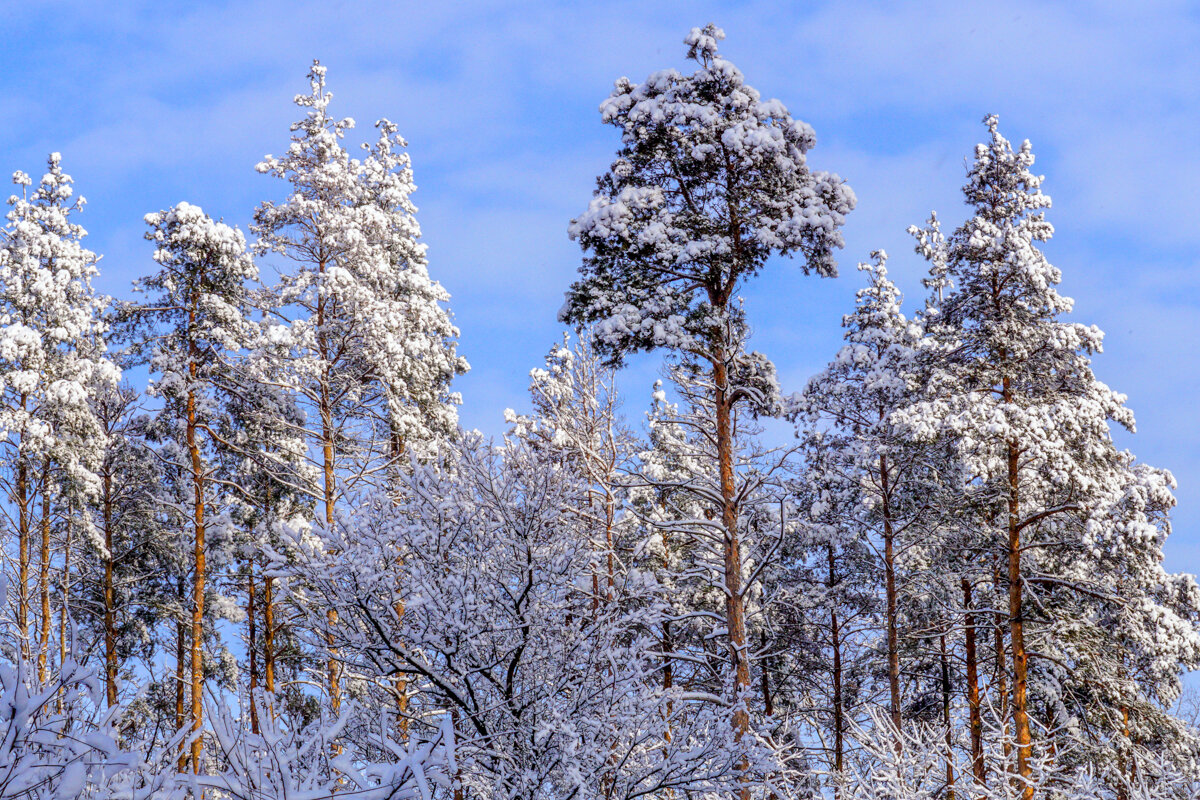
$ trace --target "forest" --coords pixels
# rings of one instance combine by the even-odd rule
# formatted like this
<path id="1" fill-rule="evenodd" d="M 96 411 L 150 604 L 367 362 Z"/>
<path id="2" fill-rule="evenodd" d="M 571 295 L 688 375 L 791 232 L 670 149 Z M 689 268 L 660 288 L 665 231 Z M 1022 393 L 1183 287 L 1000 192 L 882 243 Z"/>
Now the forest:
<path id="1" fill-rule="evenodd" d="M 1011 142 L 988 114 L 964 169 L 963 209 L 908 229 L 926 272 L 920 310 L 908 315 L 881 250 L 856 267 L 857 303 L 843 311 L 843 345 L 804 386 L 782 386 L 770 356 L 752 349 L 754 309 L 741 295 L 768 269 L 834 279 L 856 194 L 837 174 L 808 167 L 816 133 L 777 100 L 763 98 L 718 50 L 725 33 L 711 24 L 686 35 L 686 67 L 618 81 L 598 109 L 617 152 L 566 230 L 582 257 L 557 318 L 568 331 L 530 372 L 527 405 L 503 411 L 505 434 L 493 438 L 460 426 L 454 380 L 468 371 L 449 303 L 420 237 L 408 145 L 388 118 L 357 146 L 354 120 L 336 116 L 324 66 L 315 60 L 300 94 L 285 151 L 256 164 L 264 196 L 246 233 L 186 201 L 145 215 L 145 269 L 126 300 L 94 291 L 99 262 L 78 219 L 85 204 L 56 152 L 38 180 L 18 170 L 0 238 L 0 529 L 0 800 L 317 800 L 339 796 L 363 800 L 1193 800 L 1200 795 L 1200 715 L 1184 693 L 1187 672 L 1200 667 L 1200 586 L 1163 568 L 1176 480 L 1116 445 L 1113 431 L 1136 428 L 1125 398 L 1092 373 L 1104 333 L 1079 321 L 1043 248 L 1054 233 L 1030 141 Z M 657 357 L 662 380 L 618 394 L 623 364 Z"/>

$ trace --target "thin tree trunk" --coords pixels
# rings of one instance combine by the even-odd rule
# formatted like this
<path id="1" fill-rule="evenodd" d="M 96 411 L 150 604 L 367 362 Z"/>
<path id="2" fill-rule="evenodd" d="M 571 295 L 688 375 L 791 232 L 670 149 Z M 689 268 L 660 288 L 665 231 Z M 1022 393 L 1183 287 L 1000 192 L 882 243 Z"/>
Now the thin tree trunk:
<path id="1" fill-rule="evenodd" d="M 112 474 L 110 469 L 106 469 L 102 479 L 102 519 L 105 550 L 103 561 L 104 565 L 103 587 L 106 700 L 109 709 L 117 705 L 119 664 L 116 651 L 113 531 Z"/>
<path id="2" fill-rule="evenodd" d="M 322 450 L 324 515 L 326 524 L 332 530 L 334 522 L 334 508 L 336 489 L 333 412 L 330 394 L 330 372 L 328 346 L 324 329 L 325 303 L 324 298 L 317 304 L 318 354 L 323 365 L 319 389 L 318 402 L 322 428 L 321 438 Z M 327 620 L 330 630 L 326 637 L 328 653 L 326 665 L 330 707 L 334 717 L 340 713 L 340 668 L 337 649 L 334 645 L 332 630 L 338 621 L 337 611 L 331 608 L 327 613 Z M 326 265 L 323 259 L 318 266 L 319 273 L 324 273 Z"/>
<path id="3" fill-rule="evenodd" d="M 982 729 L 982 713 L 978 675 L 976 634 L 971 583 L 965 576 L 961 581 L 963 593 L 965 618 L 964 623 L 967 691 L 973 772 L 975 783 L 981 786 L 986 785 L 986 774 L 983 750 Z"/>
<path id="4" fill-rule="evenodd" d="M 66 663 L 68 651 L 68 634 L 70 609 L 71 585 L 70 581 L 72 552 L 72 524 L 68 521 L 65 533 L 62 579 L 61 588 L 62 592 L 59 623 L 59 667 Z M 60 688 L 57 699 L 57 707 L 60 714 L 63 710 L 63 703 L 64 691 Z"/>
<path id="5" fill-rule="evenodd" d="M 1007 618 L 1003 612 L 997 611 L 995 615 L 994 638 L 995 662 L 995 672 L 994 679 L 999 702 L 999 707 L 1005 764 L 1006 772 L 1011 762 L 1011 741 L 1007 734 L 1009 715 L 1009 698 L 1007 678 L 1007 660 L 1005 640 L 1005 630 L 1007 626 Z M 998 562 L 993 568 L 993 582 L 997 596 L 1002 583 L 1002 574 Z M 997 604 L 1001 600 L 997 597 Z"/>
<path id="6" fill-rule="evenodd" d="M 733 442 L 727 369 L 724 348 L 719 348 L 713 363 L 718 463 L 722 504 L 724 575 L 726 599 L 726 617 L 733 682 L 734 708 L 731 721 L 736 741 L 740 742 L 751 726 L 745 702 L 750 683 L 742 577 L 742 560 L 738 531 L 738 509 L 733 464 Z M 748 781 L 749 762 L 745 754 L 738 754 L 738 765 L 744 783 Z M 751 790 L 745 784 L 739 793 L 742 800 L 749 800 Z"/>
<path id="7" fill-rule="evenodd" d="M 830 605 L 830 626 L 833 663 L 832 670 L 834 730 L 834 767 L 836 775 L 835 796 L 838 792 L 844 768 L 844 739 L 846 727 L 844 704 L 841 627 L 835 604 Z M 837 582 L 835 571 L 836 564 L 833 544 L 827 546 L 828 564 L 827 588 L 832 591 Z"/>
<path id="8" fill-rule="evenodd" d="M 408 741 L 410 726 L 408 714 L 409 700 L 407 679 L 404 673 L 398 672 L 392 682 L 396 700 L 397 718 L 400 739 L 403 743 Z M 390 438 L 391 460 L 399 470 L 399 462 L 405 452 L 405 440 L 400 434 L 393 432 Z M 393 606 L 398 629 L 403 620 L 406 607 L 402 598 Z M 400 593 L 404 563 L 402 558 L 396 558 L 397 593 L 402 597 Z M 399 504 L 401 498 L 398 490 L 394 493 L 393 504 Z"/>
<path id="9" fill-rule="evenodd" d="M 946 751 L 945 778 L 945 797 L 949 800 L 955 800 L 955 776 L 953 764 L 953 747 L 951 709 L 951 683 L 946 632 L 940 634 L 940 668 L 943 714 L 944 740 Z"/>
<path id="10" fill-rule="evenodd" d="M 258 685 L 259 681 L 257 627 L 256 586 L 254 569 L 255 562 L 252 556 L 247 561 L 247 643 L 249 667 L 249 688 L 251 732 L 257 735 L 260 731 L 258 712 Z"/>
<path id="11" fill-rule="evenodd" d="M 185 598 L 185 592 L 184 577 L 180 576 L 178 580 L 177 593 L 180 609 L 180 616 L 176 623 L 176 661 L 175 682 L 176 686 L 175 709 L 175 727 L 177 733 L 184 730 L 186 722 L 185 709 L 185 661 L 187 657 L 187 627 L 182 616 Z M 182 746 L 179 753 L 177 767 L 179 772 L 186 772 L 188 763 L 188 753 Z"/>
<path id="12" fill-rule="evenodd" d="M 613 531 L 615 518 L 615 498 L 610 487 L 605 486 L 605 532 L 607 567 L 607 585 L 606 600 L 610 604 L 615 600 L 615 548 Z"/>
<path id="13" fill-rule="evenodd" d="M 888 672 L 890 717 L 895 732 L 897 752 L 901 746 L 900 732 L 902 723 L 898 634 L 898 604 L 895 569 L 895 538 L 891 515 L 889 477 L 886 456 L 881 456 L 879 466 L 881 483 L 882 509 L 884 524 L 884 549 Z"/>
<path id="14" fill-rule="evenodd" d="M 18 455 L 17 483 L 16 500 L 18 507 L 19 562 L 18 567 L 18 617 L 17 621 L 20 638 L 20 647 L 23 660 L 28 661 L 31 655 L 30 650 L 29 621 L 30 612 L 29 601 L 29 571 L 31 558 L 30 549 L 30 522 L 28 465 L 24 456 Z M 23 410 L 26 402 L 23 396 L 21 405 Z"/>
<path id="15" fill-rule="evenodd" d="M 274 616 L 273 587 L 273 577 L 265 574 L 264 579 L 263 604 L 264 627 L 263 638 L 263 653 L 264 667 L 263 672 L 265 691 L 273 697 L 275 690 L 275 664 L 276 656 L 274 638 L 276 628 Z"/>
<path id="16" fill-rule="evenodd" d="M 50 486 L 49 463 L 48 458 L 43 464 L 43 471 L 40 483 L 42 515 L 40 523 L 41 541 L 38 580 L 41 609 L 41 616 L 39 630 L 39 646 L 37 660 L 38 681 L 44 685 L 47 680 L 47 664 L 51 624 L 52 622 L 49 587 L 50 579 L 51 539 L 50 512 Z"/>
<path id="17" fill-rule="evenodd" d="M 764 711 L 766 716 L 771 717 L 774 715 L 774 707 L 773 698 L 770 685 L 770 678 L 769 659 L 765 654 L 768 644 L 767 636 L 765 630 L 761 635 L 761 641 L 764 653 L 760 669 L 760 680 Z"/>
<path id="18" fill-rule="evenodd" d="M 662 650 L 664 654 L 663 675 L 662 685 L 665 693 L 669 693 L 674 684 L 673 664 L 674 660 L 672 656 L 674 643 L 669 620 L 662 623 Z M 668 699 L 666 709 L 667 718 L 664 733 L 664 758 L 669 755 L 667 744 L 671 743 L 673 735 L 672 728 L 672 720 L 674 708 L 673 701 Z M 670 567 L 669 538 L 668 531 L 664 528 L 662 532 L 663 550 L 662 565 L 665 573 Z M 668 798 L 674 793 L 668 791 Z"/>
<path id="19" fill-rule="evenodd" d="M 273 591 L 273 577 L 266 572 L 264 563 L 263 576 L 263 674 L 265 689 L 270 699 L 271 714 L 274 715 L 275 667 L 275 650 L 274 641 L 275 629 Z M 269 522 L 272 518 L 273 505 L 272 486 L 268 477 L 265 490 L 264 519 Z"/>

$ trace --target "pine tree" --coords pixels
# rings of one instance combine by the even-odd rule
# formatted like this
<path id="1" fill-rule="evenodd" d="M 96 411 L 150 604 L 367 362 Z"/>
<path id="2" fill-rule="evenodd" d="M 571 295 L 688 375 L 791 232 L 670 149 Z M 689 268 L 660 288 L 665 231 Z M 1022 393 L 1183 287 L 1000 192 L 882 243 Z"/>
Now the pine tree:
<path id="1" fill-rule="evenodd" d="M 219 396 L 231 385 L 228 353 L 243 349 L 252 338 L 252 329 L 246 317 L 246 282 L 257 279 L 257 270 L 246 250 L 245 239 L 239 230 L 211 219 L 193 204 L 181 203 L 171 209 L 147 215 L 148 239 L 155 244 L 154 258 L 161 270 L 139 281 L 136 288 L 150 295 L 144 302 L 124 308 L 135 350 L 158 377 L 150 389 L 163 405 L 157 416 L 156 435 L 161 439 L 160 456 L 169 468 L 187 476 L 176 487 L 181 493 L 161 500 L 187 521 L 192 546 L 190 620 L 190 758 L 193 773 L 202 769 L 203 731 L 204 646 L 209 617 L 205 610 L 208 595 L 210 531 L 220 537 L 227 526 L 227 495 L 218 479 L 219 453 L 225 446 L 219 435 L 223 413 Z"/>
<path id="2" fill-rule="evenodd" d="M 1073 302 L 1055 291 L 1062 274 L 1047 261 L 1038 246 L 1054 233 L 1044 214 L 1051 200 L 1041 192 L 1042 177 L 1030 172 L 1035 159 L 1028 140 L 1015 150 L 999 132 L 996 116 L 985 117 L 990 140 L 977 146 L 963 194 L 974 215 L 945 242 L 944 250 L 933 246 L 937 230 L 927 231 L 920 244 L 938 253 L 933 277 L 944 297 L 930 302 L 925 324 L 943 354 L 930 372 L 928 398 L 896 415 L 913 435 L 929 440 L 948 436 L 973 479 L 963 489 L 976 506 L 997 508 L 990 534 L 993 551 L 1002 561 L 1011 666 L 1010 708 L 1022 796 L 1032 798 L 1033 719 L 1046 704 L 1056 706 L 1063 699 L 1053 680 L 1055 652 L 1061 652 L 1062 628 L 1088 619 L 1066 611 L 1082 597 L 1096 599 L 1112 595 L 1103 581 L 1106 551 L 1126 569 L 1142 569 L 1147 561 L 1122 560 L 1128 530 L 1112 521 L 1129 492 L 1133 458 L 1112 445 L 1110 422 L 1133 431 L 1133 417 L 1121 396 L 1093 377 L 1089 356 L 1100 350 L 1102 334 L 1096 327 L 1063 321 Z M 1195 594 L 1177 581 L 1173 597 L 1184 603 L 1176 634 L 1193 641 L 1195 625 L 1187 620 Z M 1123 601 L 1156 604 L 1165 614 L 1181 613 L 1142 594 Z M 1189 645 L 1172 668 L 1176 671 L 1193 657 Z M 1156 549 L 1160 534 L 1142 546 Z"/>
<path id="3" fill-rule="evenodd" d="M 104 434 L 88 402 L 96 390 L 117 381 L 119 370 L 104 356 L 102 302 L 90 288 L 99 257 L 81 244 L 87 232 L 70 217 L 84 207 L 84 198 L 74 198 L 73 180 L 62 170 L 60 155 L 53 152 L 37 189 L 29 193 L 32 182 L 25 173 L 14 173 L 14 182 L 23 188 L 21 196 L 11 196 L 0 248 L 0 428 L 4 432 L 5 490 L 16 509 L 18 538 L 17 629 L 23 653 L 29 653 L 31 535 L 39 504 L 41 544 L 38 582 L 41 597 L 39 665 L 40 678 L 46 680 L 50 617 L 51 529 L 58 526 L 51 512 L 54 503 L 93 496 L 98 488 L 96 470 L 104 447 Z"/>
<path id="4" fill-rule="evenodd" d="M 443 305 L 450 295 L 430 277 L 410 194 L 415 190 L 406 145 L 392 122 L 381 118 L 377 143 L 363 146 L 364 158 L 353 158 L 340 142 L 355 121 L 328 116 L 331 95 L 325 89 L 326 68 L 316 61 L 308 75 L 312 94 L 296 96 L 296 105 L 308 110 L 304 119 L 292 124 L 293 137 L 286 156 L 265 158 L 256 169 L 290 183 L 289 199 L 281 203 L 264 202 L 254 214 L 259 251 L 285 255 L 292 267 L 265 296 L 273 321 L 267 335 L 275 347 L 263 350 L 259 378 L 292 394 L 308 418 L 304 432 L 312 447 L 320 481 L 305 488 L 323 508 L 323 524 L 333 526 L 339 497 L 378 485 L 377 475 L 395 474 L 409 453 L 426 458 L 439 440 L 455 434 L 460 396 L 448 390 L 451 380 L 468 369 L 467 361 L 456 354 L 458 332 Z M 336 712 L 341 695 L 338 661 L 332 655 L 327 664 L 329 700 Z"/>
<path id="5" fill-rule="evenodd" d="M 774 400 L 773 371 L 766 359 L 743 349 L 746 327 L 736 292 L 776 253 L 804 255 L 804 268 L 827 276 L 835 273 L 834 249 L 842 244 L 838 228 L 855 203 L 853 193 L 835 175 L 809 170 L 805 156 L 816 140 L 810 127 L 793 119 L 779 101 L 763 101 L 734 66 L 716 51 L 723 32 L 711 25 L 687 35 L 688 55 L 699 67 L 691 76 L 668 70 L 652 74 L 643 85 L 621 78 L 601 108 L 602 119 L 622 131 L 623 146 L 609 171 L 600 177 L 588 210 L 571 223 L 570 232 L 587 254 L 561 314 L 564 321 L 594 325 L 597 348 L 616 364 L 632 352 L 662 348 L 694 360 L 704 368 L 717 447 L 716 508 L 722 527 L 732 718 L 738 740 L 751 729 L 743 697 L 750 687 L 737 482 L 732 421 L 736 404 L 768 408 Z"/>

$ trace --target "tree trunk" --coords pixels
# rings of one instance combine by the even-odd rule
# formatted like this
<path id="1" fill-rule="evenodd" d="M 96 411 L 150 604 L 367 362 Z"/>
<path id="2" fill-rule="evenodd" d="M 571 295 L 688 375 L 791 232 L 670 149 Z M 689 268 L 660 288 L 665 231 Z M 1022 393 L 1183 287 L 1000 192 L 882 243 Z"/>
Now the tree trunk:
<path id="1" fill-rule="evenodd" d="M 764 654 L 760 669 L 760 680 L 764 711 L 766 716 L 771 717 L 774 715 L 774 707 L 770 684 L 770 678 L 769 659 L 765 654 L 768 644 L 767 634 L 764 631 L 761 635 L 761 642 Z"/>
<path id="2" fill-rule="evenodd" d="M 18 455 L 17 483 L 16 500 L 18 508 L 19 563 L 18 568 L 18 629 L 20 636 L 20 647 L 22 656 L 25 661 L 30 660 L 29 615 L 29 571 L 31 558 L 30 549 L 30 523 L 28 466 L 24 456 Z M 22 409 L 26 402 L 22 397 Z"/>
<path id="3" fill-rule="evenodd" d="M 258 712 L 258 660 L 256 586 L 254 570 L 255 564 L 253 556 L 247 560 L 247 643 L 249 667 L 249 689 L 251 732 L 257 735 L 260 731 Z"/>
<path id="4" fill-rule="evenodd" d="M 325 300 L 321 299 L 317 304 L 318 354 L 323 365 L 319 389 L 318 402 L 322 428 L 321 434 L 323 477 L 323 496 L 325 523 L 331 530 L 334 523 L 334 509 L 336 490 L 333 411 L 330 393 L 330 370 L 328 346 L 324 329 Z M 327 621 L 331 630 L 327 635 L 328 658 L 326 664 L 330 707 L 334 717 L 340 713 L 340 668 L 337 658 L 337 649 L 334 645 L 332 631 L 338 620 L 337 610 L 331 609 L 327 612 Z M 327 268 L 323 259 L 318 266 L 318 271 L 323 275 Z"/>
<path id="5" fill-rule="evenodd" d="M 69 625 L 71 586 L 70 582 L 72 551 L 72 526 L 69 520 L 66 527 L 65 535 L 62 576 L 59 639 L 59 666 L 65 664 L 68 652 L 68 633 Z M 57 706 L 59 713 L 62 713 L 64 692 L 61 688 L 58 693 Z"/>
<path id="6" fill-rule="evenodd" d="M 894 531 L 891 517 L 889 477 L 886 456 L 880 456 L 880 472 L 883 516 L 884 524 L 884 547 L 888 672 L 890 717 L 895 732 L 897 752 L 901 746 L 900 732 L 902 723 L 898 634 L 898 603 L 895 570 L 895 552 Z"/>
<path id="7" fill-rule="evenodd" d="M 191 648 L 191 707 L 193 739 L 191 746 L 191 760 L 193 773 L 200 774 L 203 754 L 202 728 L 203 724 L 203 677 L 204 611 L 206 584 L 206 559 L 205 486 L 203 468 L 197 437 L 197 413 L 194 387 L 189 385 L 186 410 L 186 440 L 191 465 L 193 497 L 194 567 L 192 593 Z M 194 384 L 198 375 L 198 353 L 196 345 L 189 337 L 189 378 Z M 189 311 L 189 322 L 195 322 L 195 309 Z"/>
<path id="8" fill-rule="evenodd" d="M 263 610 L 264 619 L 263 646 L 263 653 L 264 667 L 263 672 L 265 691 L 273 697 L 275 690 L 275 664 L 276 656 L 274 638 L 276 628 L 274 616 L 273 587 L 273 577 L 265 574 L 264 579 Z"/>
<path id="9" fill-rule="evenodd" d="M 982 736 L 982 714 L 978 675 L 976 634 L 971 583 L 965 576 L 961 581 L 963 593 L 965 618 L 964 622 L 967 692 L 973 773 L 976 784 L 982 786 L 986 784 L 986 776 Z"/>
<path id="10" fill-rule="evenodd" d="M 117 704 L 118 690 L 117 684 L 119 667 L 116 650 L 113 530 L 112 476 L 110 470 L 106 469 L 102 481 L 102 518 L 105 552 L 103 560 L 104 566 L 103 586 L 105 666 L 106 698 L 108 707 L 112 708 Z"/>
<path id="11" fill-rule="evenodd" d="M 669 620 L 663 622 L 662 629 L 662 650 L 664 654 L 663 677 L 662 685 L 665 692 L 669 693 L 674 683 L 673 664 L 674 660 L 672 656 L 674 643 Z M 668 699 L 666 709 L 667 718 L 664 733 L 664 757 L 668 755 L 667 746 L 672 742 L 672 718 L 674 709 L 673 702 Z M 670 567 L 669 541 L 667 529 L 662 530 L 663 551 L 662 564 L 665 573 Z"/>
<path id="12" fill-rule="evenodd" d="M 1023 800 L 1033 800 L 1033 788 L 1029 780 L 1032 774 L 1031 761 L 1032 748 L 1027 705 L 1027 657 L 1024 640 L 1021 559 L 1019 473 L 1019 450 L 1014 442 L 1008 445 L 1008 572 L 1009 618 L 1013 668 L 1012 712 L 1017 751 L 1017 763 L 1018 775 L 1022 782 L 1021 791 Z"/>
<path id="13" fill-rule="evenodd" d="M 830 624 L 832 655 L 833 662 L 832 670 L 834 731 L 834 751 L 835 793 L 837 794 L 844 768 L 844 741 L 846 726 L 844 709 L 841 627 L 835 604 L 830 605 Z M 837 582 L 835 571 L 836 560 L 833 545 L 827 547 L 828 562 L 827 588 L 832 592 Z"/>
<path id="14" fill-rule="evenodd" d="M 940 665 L 943 714 L 944 740 L 946 751 L 945 778 L 945 796 L 947 800 L 954 800 L 956 794 L 954 789 L 955 781 L 953 762 L 953 747 L 951 709 L 951 683 L 946 632 L 940 634 Z"/>
<path id="15" fill-rule="evenodd" d="M 731 722 L 737 742 L 749 731 L 750 723 L 745 702 L 750 683 L 742 577 L 742 561 L 738 531 L 738 510 L 733 463 L 733 443 L 727 367 L 723 348 L 719 348 L 712 365 L 715 389 L 716 434 L 722 508 L 724 575 L 726 599 L 726 617 L 733 684 L 733 711 Z M 738 755 L 738 767 L 743 773 L 742 781 L 748 781 L 749 759 L 744 755 Z M 749 800 L 750 791 L 748 786 L 744 786 L 740 793 L 742 800 Z"/>
<path id="16" fill-rule="evenodd" d="M 41 616 L 39 630 L 39 646 L 37 660 L 38 681 L 45 685 L 47 678 L 47 663 L 50 633 L 52 618 L 51 614 L 49 585 L 50 579 L 51 540 L 50 519 L 50 486 L 49 463 L 48 459 L 44 462 L 42 476 L 40 481 L 42 514 L 40 523 L 41 533 L 41 541 L 38 580 L 41 609 Z"/>
<path id="17" fill-rule="evenodd" d="M 403 672 L 398 672 L 393 680 L 393 690 L 396 698 L 397 718 L 399 735 L 402 742 L 408 742 L 410 723 L 408 716 L 409 699 L 407 678 Z M 390 459 L 397 469 L 405 450 L 405 440 L 400 434 L 393 432 L 390 438 Z M 402 623 L 405 611 L 405 602 L 401 599 L 395 604 L 393 609 L 396 616 L 396 623 L 398 630 Z M 402 558 L 397 558 L 395 567 L 396 571 L 397 592 L 401 597 L 402 577 L 404 563 Z M 398 488 L 393 495 L 393 505 L 398 505 L 401 499 Z"/>
<path id="18" fill-rule="evenodd" d="M 1011 741 L 1007 735 L 1007 729 L 1009 717 L 1009 699 L 1007 677 L 1007 661 L 1005 641 L 1006 615 L 998 610 L 995 614 L 994 636 L 995 666 L 994 680 L 998 697 L 1005 764 L 1006 772 L 1011 762 Z M 1000 606 L 999 590 L 1002 585 L 1002 574 L 1000 566 L 996 563 L 993 569 L 993 585 L 997 594 L 996 603 Z"/>
<path id="19" fill-rule="evenodd" d="M 185 661 L 187 657 L 187 627 L 182 616 L 185 598 L 185 577 L 179 576 L 177 590 L 177 597 L 179 604 L 180 615 L 176 623 L 176 661 L 175 682 L 176 686 L 175 707 L 175 726 L 176 732 L 183 731 L 186 723 L 185 708 Z M 188 759 L 187 751 L 181 747 L 178 758 L 177 768 L 180 773 L 187 771 Z"/>

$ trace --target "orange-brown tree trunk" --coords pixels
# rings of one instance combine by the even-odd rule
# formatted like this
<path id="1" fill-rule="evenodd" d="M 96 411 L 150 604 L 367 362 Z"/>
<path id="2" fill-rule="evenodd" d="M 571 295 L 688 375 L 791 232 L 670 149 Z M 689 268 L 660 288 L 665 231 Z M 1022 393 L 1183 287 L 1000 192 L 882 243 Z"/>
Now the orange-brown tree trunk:
<path id="1" fill-rule="evenodd" d="M 1033 787 L 1029 781 L 1032 775 L 1031 760 L 1032 753 L 1030 727 L 1027 706 L 1027 657 L 1024 638 L 1023 600 L 1021 564 L 1019 457 L 1019 451 L 1015 443 L 1009 443 L 1007 457 L 1008 479 L 1008 571 L 1009 621 L 1013 668 L 1012 713 L 1017 750 L 1017 772 L 1022 782 L 1021 793 L 1023 800 L 1033 800 Z"/>
<path id="2" fill-rule="evenodd" d="M 275 628 L 273 593 L 273 577 L 267 574 L 264 578 L 263 611 L 264 620 L 263 643 L 263 674 L 265 690 L 272 698 L 275 691 L 275 665 L 276 655 L 274 638 Z"/>
<path id="3" fill-rule="evenodd" d="M 733 464 L 733 442 L 728 377 L 724 350 L 719 348 L 713 363 L 715 394 L 716 434 L 720 489 L 722 502 L 721 514 L 724 533 L 723 550 L 726 614 L 734 698 L 734 709 L 731 720 L 737 742 L 749 731 L 750 723 L 745 699 L 751 682 L 747 648 L 744 600 L 742 582 L 742 559 L 738 528 L 738 512 Z M 743 755 L 739 755 L 738 768 L 745 773 L 749 767 L 748 759 Z M 740 792 L 741 800 L 749 800 L 751 790 L 745 785 Z M 744 774 L 742 780 L 747 781 L 749 776 Z"/>
<path id="4" fill-rule="evenodd" d="M 202 766 L 203 750 L 203 658 L 206 567 L 205 477 L 197 436 L 197 413 L 194 387 L 189 385 L 186 410 L 186 442 L 191 464 L 193 499 L 194 566 L 192 593 L 191 647 L 191 720 L 194 739 L 191 744 L 191 765 L 194 773 L 199 774 Z M 198 352 L 194 342 L 189 341 L 189 377 L 194 384 L 198 375 Z M 189 322 L 195 322 L 195 308 L 189 312 Z"/>

